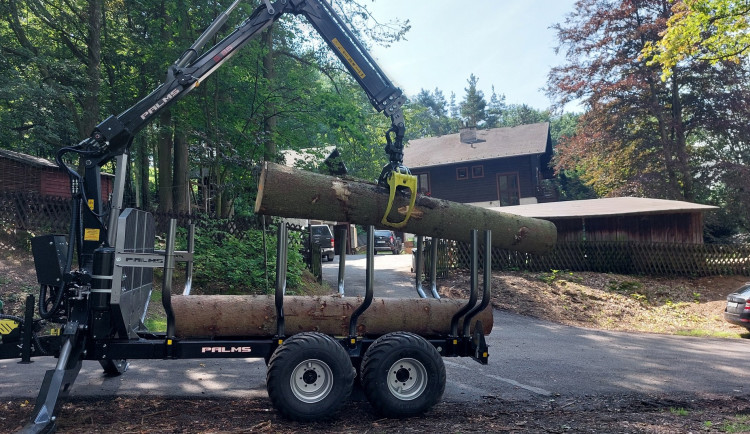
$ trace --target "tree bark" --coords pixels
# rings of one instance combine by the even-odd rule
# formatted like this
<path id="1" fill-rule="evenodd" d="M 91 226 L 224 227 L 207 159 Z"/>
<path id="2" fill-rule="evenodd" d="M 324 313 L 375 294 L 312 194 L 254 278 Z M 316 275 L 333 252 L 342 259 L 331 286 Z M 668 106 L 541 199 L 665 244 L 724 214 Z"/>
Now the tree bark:
<path id="1" fill-rule="evenodd" d="M 85 87 L 86 95 L 83 102 L 82 113 L 81 137 L 87 137 L 94 129 L 98 122 L 100 109 L 99 104 L 100 83 L 101 81 L 100 73 L 101 57 L 102 10 L 103 6 L 101 0 L 89 0 L 87 13 L 88 17 L 88 54 L 86 66 L 86 75 L 87 79 Z"/>
<path id="2" fill-rule="evenodd" d="M 266 133 L 266 140 L 264 150 L 264 161 L 272 161 L 276 159 L 277 150 L 274 136 L 276 131 L 278 119 L 273 97 L 269 97 L 264 105 L 265 114 L 264 117 L 264 130 Z M 269 92 L 272 92 L 276 77 L 274 65 L 275 62 L 273 48 L 273 26 L 271 26 L 262 34 L 262 41 L 266 48 L 266 52 L 263 58 L 263 74 L 268 84 Z"/>
<path id="3" fill-rule="evenodd" d="M 172 168 L 173 136 L 171 110 L 166 108 L 159 116 L 160 130 L 158 137 L 158 190 L 159 202 L 158 207 L 159 211 L 164 212 L 172 211 L 173 207 L 172 182 Z"/>
<path id="4" fill-rule="evenodd" d="M 273 296 L 231 295 L 209 296 L 173 296 L 172 303 L 176 319 L 175 334 L 179 337 L 250 336 L 257 337 L 267 337 L 276 335 L 276 313 Z M 394 331 L 407 331 L 428 337 L 449 336 L 452 316 L 468 301 L 448 299 L 421 299 L 375 298 L 370 306 L 358 319 L 356 332 L 360 336 L 375 336 Z M 362 297 L 347 297 L 323 296 L 318 297 L 286 296 L 284 302 L 285 334 L 289 336 L 301 332 L 316 331 L 330 335 L 345 336 L 349 335 L 349 323 L 352 312 L 363 303 Z M 484 334 L 488 336 L 493 326 L 492 308 L 489 306 L 472 319 L 472 331 L 477 320 L 481 320 Z M 458 324 L 459 334 L 463 326 L 463 319 Z"/>
<path id="5" fill-rule="evenodd" d="M 387 189 L 370 183 L 327 176 L 266 162 L 262 172 L 255 207 L 256 213 L 293 218 L 309 218 L 382 227 L 381 220 L 385 212 L 389 198 Z M 553 247 L 557 237 L 556 227 L 551 222 L 489 210 L 474 206 L 418 195 L 412 215 L 402 230 L 409 233 L 468 242 L 470 238 L 470 229 L 492 230 L 492 246 L 532 253 L 545 253 Z M 388 221 L 397 222 L 402 221 L 408 209 L 408 197 L 397 193 Z"/>
<path id="6" fill-rule="evenodd" d="M 189 212 L 189 160 L 187 139 L 183 130 L 176 127 L 174 138 L 174 172 L 173 176 L 174 194 L 174 211 L 185 213 Z"/>

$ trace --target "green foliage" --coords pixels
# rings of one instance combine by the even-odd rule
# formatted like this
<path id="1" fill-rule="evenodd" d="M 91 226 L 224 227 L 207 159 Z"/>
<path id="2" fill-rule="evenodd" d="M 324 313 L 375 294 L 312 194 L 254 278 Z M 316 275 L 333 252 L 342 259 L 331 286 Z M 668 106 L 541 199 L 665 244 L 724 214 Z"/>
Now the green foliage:
<path id="1" fill-rule="evenodd" d="M 662 69 L 662 79 L 665 80 L 671 76 L 679 63 L 688 59 L 715 64 L 726 61 L 739 62 L 743 61 L 750 47 L 750 11 L 745 0 L 684 0 L 675 2 L 672 7 L 672 15 L 667 22 L 667 28 L 658 41 L 651 41 L 643 48 L 643 56 L 648 59 L 650 64 L 659 64 Z"/>
<path id="2" fill-rule="evenodd" d="M 689 411 L 681 407 L 677 408 L 673 407 L 670 407 L 670 413 L 671 413 L 678 416 L 687 416 L 689 413 Z"/>
<path id="3" fill-rule="evenodd" d="M 624 281 L 620 282 L 613 280 L 608 283 L 608 288 L 610 291 L 622 293 L 629 293 L 637 291 L 642 288 L 642 283 L 638 281 Z"/>
<path id="4" fill-rule="evenodd" d="M 205 292 L 214 293 L 243 294 L 258 294 L 265 293 L 267 288 L 273 290 L 276 273 L 276 237 L 271 234 L 266 234 L 266 251 L 263 250 L 263 232 L 259 230 L 247 230 L 241 239 L 226 231 L 226 222 L 217 220 L 196 229 L 194 267 L 194 279 L 196 286 Z M 288 257 L 287 284 L 290 289 L 299 285 L 304 267 L 302 256 L 299 252 L 299 241 L 296 236 L 291 236 Z M 265 259 L 267 254 L 267 269 Z"/>
<path id="5" fill-rule="evenodd" d="M 477 89 L 478 78 L 472 73 L 467 81 L 469 86 L 465 88 L 466 94 L 460 105 L 460 111 L 462 119 L 465 125 L 469 127 L 477 127 L 484 123 L 487 116 L 486 109 L 487 104 L 482 91 Z"/>
<path id="6" fill-rule="evenodd" d="M 750 416 L 746 415 L 736 415 L 733 421 L 725 421 L 721 426 L 721 431 L 728 433 L 737 433 L 746 432 L 750 431 Z"/>

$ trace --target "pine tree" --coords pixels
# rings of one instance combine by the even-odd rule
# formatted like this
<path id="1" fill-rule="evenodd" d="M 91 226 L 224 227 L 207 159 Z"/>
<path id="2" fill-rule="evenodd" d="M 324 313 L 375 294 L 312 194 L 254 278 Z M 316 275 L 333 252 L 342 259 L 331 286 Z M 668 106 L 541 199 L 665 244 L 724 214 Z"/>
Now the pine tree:
<path id="1" fill-rule="evenodd" d="M 495 90 L 494 85 L 492 87 L 492 92 L 487 110 L 486 127 L 489 128 L 495 128 L 501 125 L 504 113 L 507 108 L 505 102 L 505 95 L 503 94 L 498 95 Z"/>
<path id="2" fill-rule="evenodd" d="M 460 111 L 462 119 L 467 127 L 477 127 L 486 120 L 486 114 L 485 109 L 487 104 L 482 91 L 477 89 L 478 78 L 472 73 L 467 81 L 470 87 L 466 88 L 465 87 L 466 95 L 460 106 Z"/>

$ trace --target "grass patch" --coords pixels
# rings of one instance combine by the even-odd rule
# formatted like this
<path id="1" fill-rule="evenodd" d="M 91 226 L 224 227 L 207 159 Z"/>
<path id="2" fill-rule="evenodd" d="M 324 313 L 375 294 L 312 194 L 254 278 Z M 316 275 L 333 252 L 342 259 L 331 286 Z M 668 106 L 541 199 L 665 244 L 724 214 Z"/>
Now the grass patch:
<path id="1" fill-rule="evenodd" d="M 721 430 L 727 433 L 739 433 L 746 432 L 750 431 L 750 416 L 746 415 L 736 415 L 734 421 L 727 421 L 722 424 Z"/>
<path id="2" fill-rule="evenodd" d="M 672 415 L 682 416 L 686 416 L 689 414 L 688 410 L 685 409 L 681 407 L 679 408 L 670 407 L 670 413 L 674 414 Z"/>
<path id="3" fill-rule="evenodd" d="M 727 338 L 738 338 L 747 336 L 747 334 L 743 334 L 732 332 L 722 331 L 718 331 L 702 329 L 692 329 L 690 330 L 683 330 L 674 332 L 676 335 L 698 337 L 704 337 Z"/>
<path id="4" fill-rule="evenodd" d="M 151 332 L 166 332 L 167 326 L 167 322 L 166 317 L 152 317 L 146 319 L 145 324 L 147 328 Z"/>

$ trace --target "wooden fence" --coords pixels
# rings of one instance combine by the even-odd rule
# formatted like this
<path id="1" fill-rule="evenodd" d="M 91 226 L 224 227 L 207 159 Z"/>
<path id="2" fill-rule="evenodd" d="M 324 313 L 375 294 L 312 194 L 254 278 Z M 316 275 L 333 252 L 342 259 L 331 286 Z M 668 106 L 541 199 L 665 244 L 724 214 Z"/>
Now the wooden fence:
<path id="1" fill-rule="evenodd" d="M 0 191 L 0 226 L 10 229 L 39 232 L 59 233 L 68 234 L 71 215 L 71 200 L 31 193 Z M 177 219 L 177 227 L 187 227 L 190 223 L 194 223 L 198 226 L 219 225 L 223 231 L 241 238 L 248 229 L 262 229 L 262 224 L 257 217 L 236 217 L 228 219 L 219 219 L 210 215 L 169 212 L 152 212 L 157 228 L 157 232 L 166 232 L 170 219 Z"/>
<path id="2" fill-rule="evenodd" d="M 543 255 L 531 254 L 496 248 L 492 250 L 492 269 L 500 270 L 548 271 L 552 270 L 585 271 L 608 273 L 674 276 L 750 275 L 750 244 L 732 245 L 708 244 L 684 244 L 629 242 L 576 242 L 572 243 L 559 243 L 550 253 Z M 438 246 L 438 275 L 444 275 L 451 269 L 468 269 L 470 265 L 470 247 L 467 243 L 449 242 L 441 242 Z M 483 261 L 483 253 L 480 248 L 480 265 Z"/>

